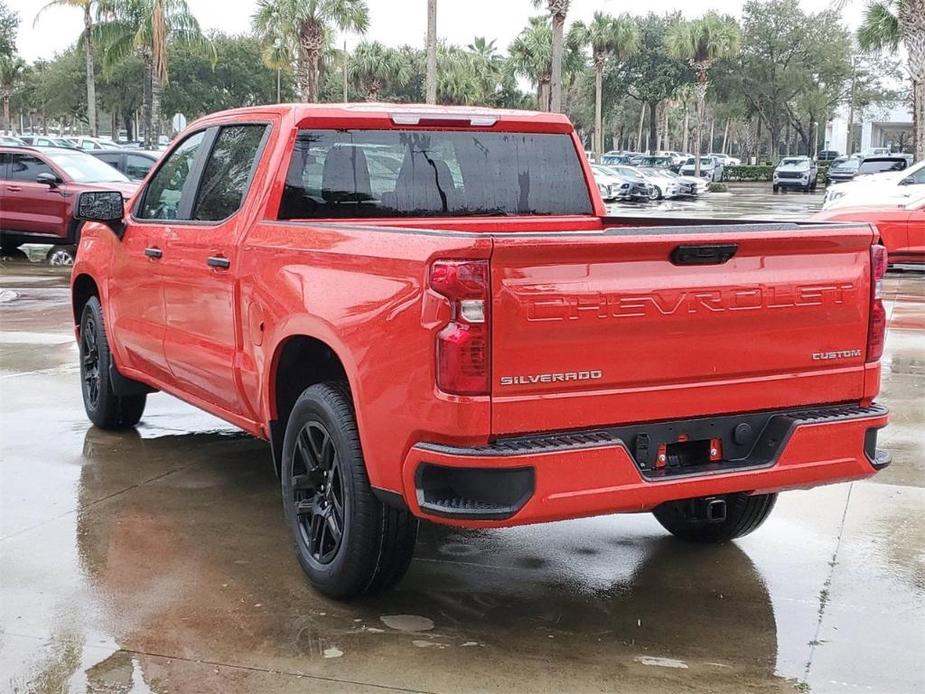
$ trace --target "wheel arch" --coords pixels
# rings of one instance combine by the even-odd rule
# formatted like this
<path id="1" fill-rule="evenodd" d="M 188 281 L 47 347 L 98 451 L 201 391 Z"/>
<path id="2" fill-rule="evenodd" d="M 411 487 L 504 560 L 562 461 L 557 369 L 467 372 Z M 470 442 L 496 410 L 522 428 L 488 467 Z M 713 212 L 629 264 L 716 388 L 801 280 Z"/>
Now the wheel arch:
<path id="1" fill-rule="evenodd" d="M 72 282 L 72 304 L 75 326 L 79 326 L 81 317 L 84 307 L 89 299 L 95 296 L 102 302 L 102 296 L 98 285 L 94 278 L 88 273 L 80 273 L 75 276 Z"/>
<path id="2" fill-rule="evenodd" d="M 282 457 L 282 443 L 289 414 L 296 401 L 303 391 L 312 385 L 327 381 L 345 381 L 353 394 L 353 387 L 348 372 L 347 365 L 338 350 L 327 341 L 305 334 L 292 334 L 280 340 L 274 349 L 267 380 L 267 398 L 270 438 L 276 472 L 279 473 Z"/>

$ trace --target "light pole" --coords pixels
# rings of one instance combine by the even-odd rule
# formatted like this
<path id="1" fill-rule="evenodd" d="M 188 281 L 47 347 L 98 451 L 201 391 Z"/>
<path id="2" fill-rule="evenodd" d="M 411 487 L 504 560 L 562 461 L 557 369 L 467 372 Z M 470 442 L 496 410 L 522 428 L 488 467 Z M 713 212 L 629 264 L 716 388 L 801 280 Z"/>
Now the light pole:
<path id="1" fill-rule="evenodd" d="M 816 160 L 818 155 L 818 131 L 819 121 L 813 121 L 813 130 L 812 128 L 813 136 L 813 160 Z"/>

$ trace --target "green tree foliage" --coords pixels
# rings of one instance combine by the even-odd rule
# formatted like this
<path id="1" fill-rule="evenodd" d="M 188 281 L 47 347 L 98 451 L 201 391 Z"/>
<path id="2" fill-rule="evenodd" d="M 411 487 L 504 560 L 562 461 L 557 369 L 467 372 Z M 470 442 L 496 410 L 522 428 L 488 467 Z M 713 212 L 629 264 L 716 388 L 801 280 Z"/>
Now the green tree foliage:
<path id="1" fill-rule="evenodd" d="M 0 0 L 0 59 L 12 57 L 16 51 L 16 36 L 18 27 L 20 20 L 18 14 L 12 11 L 3 0 Z"/>

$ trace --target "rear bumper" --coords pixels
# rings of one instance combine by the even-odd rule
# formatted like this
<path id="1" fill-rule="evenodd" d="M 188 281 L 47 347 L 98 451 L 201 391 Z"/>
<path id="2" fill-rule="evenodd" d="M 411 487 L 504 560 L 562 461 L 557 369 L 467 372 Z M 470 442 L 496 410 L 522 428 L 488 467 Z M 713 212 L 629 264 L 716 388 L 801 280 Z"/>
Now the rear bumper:
<path id="1" fill-rule="evenodd" d="M 692 469 L 657 472 L 637 462 L 646 455 L 639 447 L 638 435 L 657 436 L 666 429 L 684 434 L 689 427 L 736 427 L 736 416 L 506 439 L 483 446 L 465 448 L 419 443 L 405 457 L 402 472 L 405 502 L 415 515 L 448 524 L 469 527 L 517 525 L 612 513 L 648 511 L 666 501 L 739 492 L 766 493 L 859 479 L 871 476 L 889 463 L 889 457 L 876 450 L 876 431 L 888 424 L 888 410 L 877 403 L 868 407 L 838 406 L 786 412 L 763 413 L 765 425 L 747 455 Z M 742 415 L 742 421 L 761 415 Z"/>

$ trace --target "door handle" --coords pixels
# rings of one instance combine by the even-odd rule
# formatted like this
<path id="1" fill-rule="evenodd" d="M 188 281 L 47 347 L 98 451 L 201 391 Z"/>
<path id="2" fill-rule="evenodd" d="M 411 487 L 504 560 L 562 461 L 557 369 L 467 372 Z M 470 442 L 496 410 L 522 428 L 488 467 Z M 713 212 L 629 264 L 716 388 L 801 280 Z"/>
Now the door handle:
<path id="1" fill-rule="evenodd" d="M 674 248 L 669 257 L 673 265 L 717 265 L 724 264 L 736 254 L 739 245 L 734 243 L 724 244 L 680 245 Z"/>
<path id="2" fill-rule="evenodd" d="M 7 187 L 7 191 L 18 192 L 22 191 L 22 187 L 20 186 L 8 185 Z"/>
<path id="3" fill-rule="evenodd" d="M 156 247 L 149 247 L 144 250 L 145 257 L 146 256 L 153 259 L 160 259 L 163 255 L 163 251 Z"/>
<path id="4" fill-rule="evenodd" d="M 224 256 L 212 256 L 207 259 L 207 265 L 213 268 L 220 269 L 228 269 L 230 266 L 230 259 Z"/>

